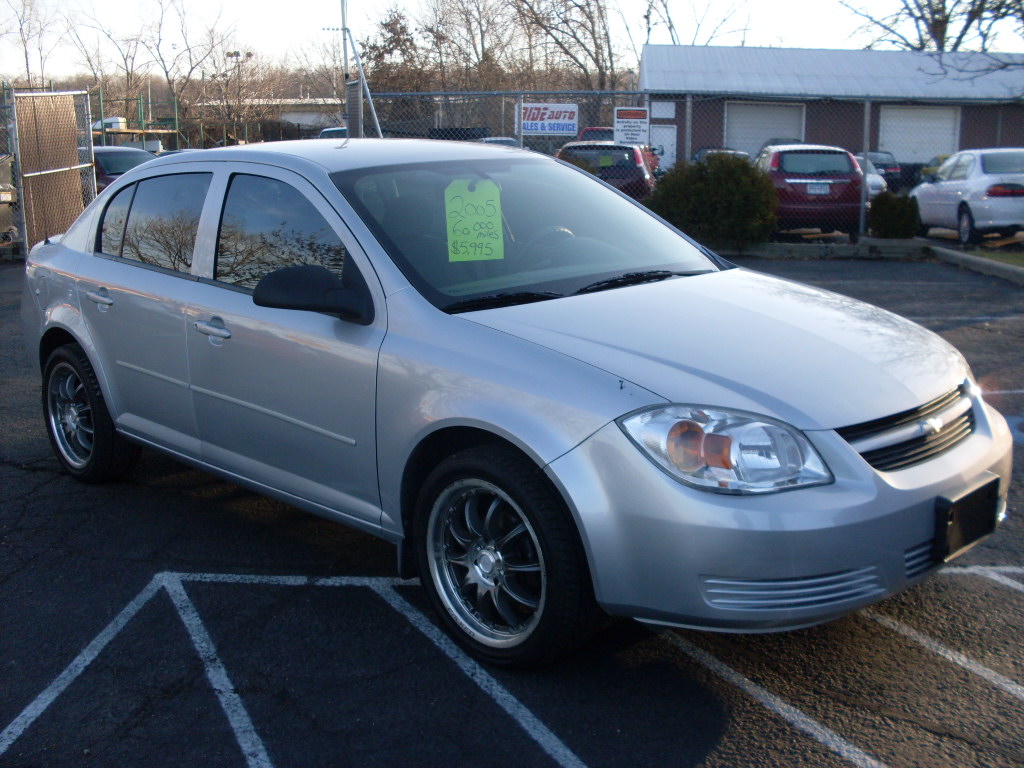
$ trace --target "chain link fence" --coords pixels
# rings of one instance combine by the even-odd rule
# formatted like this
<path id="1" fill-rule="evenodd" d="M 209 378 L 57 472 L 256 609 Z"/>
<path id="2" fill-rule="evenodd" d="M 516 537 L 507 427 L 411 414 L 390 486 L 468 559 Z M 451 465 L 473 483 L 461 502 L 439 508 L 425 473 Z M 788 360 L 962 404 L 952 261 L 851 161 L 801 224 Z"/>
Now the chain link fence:
<path id="1" fill-rule="evenodd" d="M 92 161 L 89 97 L 85 92 L 53 93 L 18 92 L 13 95 L 14 160 L 13 173 L 17 190 L 16 218 L 20 219 L 19 233 L 22 245 L 27 250 L 31 245 L 52 235 L 62 233 L 70 226 L 95 195 L 95 182 Z"/>
<path id="2" fill-rule="evenodd" d="M 524 132 L 518 116 L 524 104 L 574 105 L 579 111 L 575 131 L 597 126 L 613 126 L 615 107 L 646 106 L 650 115 L 650 143 L 665 170 L 678 164 L 699 162 L 716 152 L 728 151 L 756 159 L 766 145 L 800 145 L 791 154 L 762 158 L 759 163 L 772 175 L 779 199 L 779 227 L 803 237 L 864 233 L 871 201 L 884 190 L 903 196 L 952 153 L 967 147 L 1024 146 L 1024 107 L 1021 103 L 880 101 L 820 98 L 807 99 L 626 92 L 525 92 L 521 93 L 373 93 L 372 100 L 383 136 L 467 140 L 506 137 L 523 147 L 550 154 L 578 135 L 572 131 L 547 135 Z M 350 136 L 376 135 L 364 95 L 349 91 Z M 812 150 L 809 144 L 840 148 L 856 156 L 856 166 L 833 153 Z"/>
<path id="3" fill-rule="evenodd" d="M 372 93 L 372 104 L 384 138 L 423 138 L 453 140 L 480 140 L 488 138 L 508 138 L 531 150 L 552 154 L 565 143 L 574 139 L 585 127 L 612 127 L 615 107 L 643 105 L 645 95 L 634 92 L 563 92 L 497 92 Z M 523 131 L 518 116 L 524 104 L 553 104 L 574 106 L 577 113 L 572 129 L 551 133 Z M 362 114 L 361 125 L 357 119 L 349 135 L 375 136 L 377 130 L 369 118 L 370 110 L 364 94 L 350 89 L 348 109 L 351 124 L 353 115 Z"/>
<path id="4" fill-rule="evenodd" d="M 5 97 L 0 105 L 0 257 L 13 255 L 15 247 L 14 243 L 18 238 L 18 229 L 15 222 L 16 187 L 13 172 L 13 105 L 7 101 L 5 92 Z"/>
<path id="5" fill-rule="evenodd" d="M 645 106 L 650 117 L 650 144 L 662 170 L 702 160 L 719 151 L 742 153 L 755 161 L 764 145 L 796 144 L 794 165 L 781 156 L 760 161 L 772 175 L 781 205 L 803 206 L 808 216 L 780 217 L 779 229 L 800 222 L 793 230 L 801 237 L 863 232 L 871 200 L 884 188 L 903 196 L 954 151 L 970 147 L 1024 146 L 1024 103 L 961 103 L 779 98 L 633 92 L 506 92 L 374 93 L 370 101 L 356 79 L 346 87 L 348 135 L 464 140 L 497 140 L 551 155 L 587 128 L 611 128 L 617 107 Z M 28 244 L 65 229 L 94 195 L 89 143 L 114 144 L 159 140 L 161 150 L 314 137 L 320 126 L 293 124 L 285 118 L 247 122 L 204 119 L 193 114 L 180 120 L 177 105 L 143 103 L 143 99 L 107 100 L 94 96 L 100 114 L 90 117 L 88 94 L 5 93 L 0 109 L 0 195 L 13 195 L 20 206 L 0 201 L 0 234 L 8 239 L 21 233 Z M 522 113 L 532 105 L 573 106 L 576 120 L 547 133 L 523 122 Z M 828 158 L 816 158 L 808 145 L 838 147 L 855 155 L 868 174 L 864 190 Z M 17 187 L 19 161 L 25 189 L 6 192 L 7 187 Z M 856 205 L 856 227 L 851 226 L 850 203 Z M 843 215 L 832 215 L 843 205 Z"/>

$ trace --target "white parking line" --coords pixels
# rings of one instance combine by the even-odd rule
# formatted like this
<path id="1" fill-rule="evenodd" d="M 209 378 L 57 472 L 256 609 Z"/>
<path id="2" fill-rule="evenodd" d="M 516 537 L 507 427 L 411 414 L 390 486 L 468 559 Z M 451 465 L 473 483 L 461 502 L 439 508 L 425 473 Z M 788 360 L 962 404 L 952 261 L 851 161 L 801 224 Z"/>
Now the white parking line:
<path id="1" fill-rule="evenodd" d="M 770 710 L 774 712 L 795 727 L 803 731 L 844 759 L 862 768 L 885 768 L 885 764 L 855 746 L 828 728 L 742 675 L 704 650 L 681 638 L 672 631 L 665 631 L 661 636 L 699 663 L 723 679 L 742 690 Z"/>
<path id="2" fill-rule="evenodd" d="M 149 583 L 85 648 L 51 684 L 38 695 L 0 735 L 0 755 L 4 754 L 7 750 L 19 737 L 89 665 L 164 585 L 163 574 L 158 574 Z"/>
<path id="3" fill-rule="evenodd" d="M 166 590 L 196 649 L 246 760 L 251 768 L 272 768 L 272 762 L 218 654 L 201 617 L 185 590 L 183 582 L 283 586 L 357 587 L 371 589 L 453 661 L 457 667 L 513 719 L 556 763 L 566 768 L 585 768 L 585 764 L 546 726 L 528 708 L 395 591 L 396 586 L 415 583 L 394 578 L 274 576 L 204 573 L 159 573 L 0 734 L 1 756 L 45 711 L 69 687 L 158 592 Z M 660 636 L 689 656 L 834 752 L 860 768 L 886 768 L 884 764 L 700 648 L 667 630 Z M 979 676 L 1024 702 L 1023 686 L 891 618 L 866 609 L 862 614 L 875 622 L 910 639 L 939 656 Z M 939 572 L 948 575 L 969 574 L 978 575 L 1023 593 L 1024 584 L 1008 576 L 1024 576 L 1024 566 L 947 566 Z"/>
<path id="4" fill-rule="evenodd" d="M 1024 701 L 1024 687 L 1000 674 L 982 665 L 959 652 L 946 647 L 934 640 L 912 628 L 886 616 L 868 610 L 860 612 L 866 617 L 897 633 L 901 634 L 943 658 L 986 680 L 1012 696 Z"/>
<path id="5" fill-rule="evenodd" d="M 950 575 L 969 574 L 978 575 L 1017 591 L 1024 592 L 1024 583 L 1006 577 L 1002 573 L 1010 573 L 1016 575 L 1024 576 L 1024 568 L 1011 566 L 965 566 L 955 567 L 947 566 L 938 573 Z"/>
<path id="6" fill-rule="evenodd" d="M 180 579 L 169 576 L 165 582 L 166 589 L 189 634 L 193 644 L 201 659 L 208 678 L 226 715 L 248 765 L 252 768 L 272 768 L 272 763 L 241 699 L 230 680 L 226 669 L 218 656 L 213 642 L 194 605 L 188 597 Z"/>
<path id="7" fill-rule="evenodd" d="M 161 589 L 165 588 L 184 625 L 250 768 L 273 768 L 273 764 L 239 695 L 233 685 L 199 613 L 185 591 L 183 582 L 284 586 L 358 587 L 371 589 L 414 626 L 457 665 L 461 671 L 498 704 L 549 755 L 563 768 L 585 768 L 585 764 L 520 701 L 436 628 L 392 588 L 398 585 L 410 583 L 394 578 L 354 577 L 313 578 L 302 576 L 270 576 L 203 573 L 197 574 L 169 572 L 158 574 L 28 707 L 0 734 L 0 756 L 6 751 L 88 667 L 102 651 Z"/>
<path id="8" fill-rule="evenodd" d="M 551 731 L 537 717 L 478 664 L 460 649 L 425 617 L 392 589 L 373 587 L 374 591 L 386 601 L 438 647 L 471 679 L 501 707 L 562 767 L 584 768 L 585 764 Z"/>

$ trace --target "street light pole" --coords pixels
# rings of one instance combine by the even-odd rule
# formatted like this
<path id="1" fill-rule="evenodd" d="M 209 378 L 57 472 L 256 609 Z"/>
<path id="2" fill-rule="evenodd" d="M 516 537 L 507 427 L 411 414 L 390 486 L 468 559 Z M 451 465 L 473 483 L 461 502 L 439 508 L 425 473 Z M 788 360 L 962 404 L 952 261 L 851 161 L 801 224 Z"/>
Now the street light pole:
<path id="1" fill-rule="evenodd" d="M 343 54 L 343 87 L 347 83 L 348 77 L 348 38 L 347 15 L 347 0 L 340 0 L 341 8 L 342 30 Z"/>

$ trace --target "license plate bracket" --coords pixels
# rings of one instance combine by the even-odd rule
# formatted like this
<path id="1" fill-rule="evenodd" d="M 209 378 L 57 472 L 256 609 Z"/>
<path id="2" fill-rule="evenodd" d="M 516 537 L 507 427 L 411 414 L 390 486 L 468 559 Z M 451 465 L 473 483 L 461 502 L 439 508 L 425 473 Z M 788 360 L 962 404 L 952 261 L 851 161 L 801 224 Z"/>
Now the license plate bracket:
<path id="1" fill-rule="evenodd" d="M 935 510 L 936 532 L 933 554 L 936 561 L 948 562 L 962 554 L 996 529 L 999 497 L 999 477 L 982 482 L 974 488 L 952 499 L 941 497 L 936 501 Z"/>

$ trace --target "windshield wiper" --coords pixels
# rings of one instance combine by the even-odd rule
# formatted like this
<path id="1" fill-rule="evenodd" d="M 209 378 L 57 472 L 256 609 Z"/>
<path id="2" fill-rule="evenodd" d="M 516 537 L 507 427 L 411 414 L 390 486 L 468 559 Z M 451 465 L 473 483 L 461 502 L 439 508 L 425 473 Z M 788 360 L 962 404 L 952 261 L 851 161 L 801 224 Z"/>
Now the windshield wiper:
<path id="1" fill-rule="evenodd" d="M 484 309 L 536 302 L 562 297 L 562 294 L 553 292 L 538 292 L 521 291 L 517 292 L 503 292 L 461 300 L 442 306 L 442 310 L 449 313 Z"/>
<path id="2" fill-rule="evenodd" d="M 655 282 L 678 276 L 690 276 L 705 273 L 709 270 L 704 270 L 688 272 L 682 272 L 663 270 L 649 270 L 645 271 L 626 273 L 615 277 L 601 280 L 587 285 L 575 291 L 574 294 L 582 294 L 650 282 Z"/>

